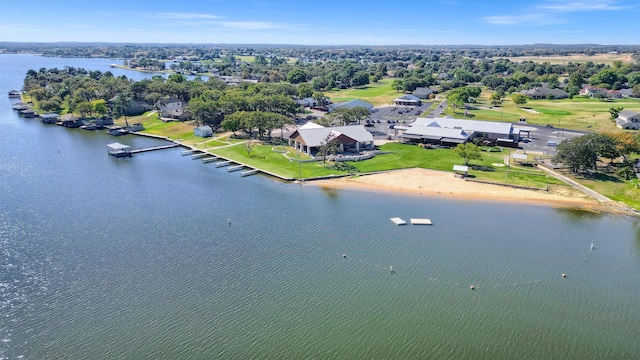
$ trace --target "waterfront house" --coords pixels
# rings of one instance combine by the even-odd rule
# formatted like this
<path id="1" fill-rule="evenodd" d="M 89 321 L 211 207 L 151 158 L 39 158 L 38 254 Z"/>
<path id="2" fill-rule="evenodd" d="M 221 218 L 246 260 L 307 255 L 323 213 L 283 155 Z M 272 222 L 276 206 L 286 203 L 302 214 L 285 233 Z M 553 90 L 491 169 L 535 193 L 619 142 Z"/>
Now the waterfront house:
<path id="1" fill-rule="evenodd" d="M 213 130 L 210 126 L 206 125 L 204 126 L 200 126 L 195 128 L 194 131 L 194 135 L 202 138 L 211 137 L 213 134 Z"/>
<path id="2" fill-rule="evenodd" d="M 124 111 L 124 115 L 129 116 L 138 116 L 152 109 L 153 107 L 143 100 L 130 99 Z M 117 95 L 107 101 L 107 102 L 112 111 L 117 98 Z"/>
<path id="3" fill-rule="evenodd" d="M 334 127 L 324 127 L 313 122 L 309 122 L 297 130 L 289 136 L 289 145 L 300 151 L 304 152 L 313 157 L 328 140 L 338 139 L 340 146 L 340 153 L 348 152 L 353 153 L 360 153 L 361 151 L 374 149 L 374 143 L 372 134 L 362 125 L 354 125 Z"/>
<path id="4" fill-rule="evenodd" d="M 623 110 L 618 114 L 618 118 L 616 120 L 616 127 L 623 129 L 629 129 L 636 130 L 640 129 L 640 113 L 630 110 Z"/>
<path id="5" fill-rule="evenodd" d="M 156 105 L 159 110 L 161 118 L 166 121 L 176 120 L 181 121 L 189 120 L 192 116 L 192 114 L 187 108 L 187 102 L 174 98 L 169 98 L 163 101 L 159 101 Z"/>

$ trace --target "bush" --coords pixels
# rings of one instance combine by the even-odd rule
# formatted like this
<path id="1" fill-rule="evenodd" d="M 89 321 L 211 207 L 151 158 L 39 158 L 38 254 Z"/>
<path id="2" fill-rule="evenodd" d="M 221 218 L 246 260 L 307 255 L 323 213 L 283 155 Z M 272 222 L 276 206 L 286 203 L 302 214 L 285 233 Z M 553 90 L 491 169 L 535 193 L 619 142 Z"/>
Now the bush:
<path id="1" fill-rule="evenodd" d="M 328 169 L 340 171 L 344 171 L 350 173 L 355 173 L 360 171 L 357 168 L 352 165 L 345 162 L 337 162 L 330 165 L 327 165 L 326 168 Z"/>

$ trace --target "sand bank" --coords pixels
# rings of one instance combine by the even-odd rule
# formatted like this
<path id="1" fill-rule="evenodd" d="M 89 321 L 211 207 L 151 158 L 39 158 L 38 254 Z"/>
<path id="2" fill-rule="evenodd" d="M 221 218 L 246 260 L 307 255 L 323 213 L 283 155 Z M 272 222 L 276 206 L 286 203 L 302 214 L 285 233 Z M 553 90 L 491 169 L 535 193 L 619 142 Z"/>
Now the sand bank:
<path id="1" fill-rule="evenodd" d="M 609 203 L 601 203 L 590 196 L 574 188 L 562 186 L 549 187 L 549 191 L 521 189 L 505 186 L 487 184 L 468 181 L 458 177 L 454 177 L 453 173 L 447 172 L 414 168 L 375 174 L 336 179 L 312 181 L 308 183 L 320 186 L 334 188 L 346 188 L 373 191 L 399 192 L 415 194 L 421 196 L 436 196 L 474 200 L 546 204 L 552 206 L 583 209 L 588 211 L 629 214 L 635 215 L 635 212 L 623 204 L 613 202 Z"/>

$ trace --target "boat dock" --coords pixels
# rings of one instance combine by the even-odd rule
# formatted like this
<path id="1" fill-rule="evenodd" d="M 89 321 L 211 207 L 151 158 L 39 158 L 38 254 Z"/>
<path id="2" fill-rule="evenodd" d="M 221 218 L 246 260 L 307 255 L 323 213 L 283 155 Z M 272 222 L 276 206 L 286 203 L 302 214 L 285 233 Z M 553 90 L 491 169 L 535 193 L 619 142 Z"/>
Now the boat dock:
<path id="1" fill-rule="evenodd" d="M 227 172 L 232 172 L 242 170 L 244 167 L 244 165 L 234 165 L 236 166 L 231 166 L 227 168 Z"/>
<path id="2" fill-rule="evenodd" d="M 218 160 L 220 160 L 220 158 L 215 156 L 211 156 L 211 157 L 204 158 L 202 159 L 202 163 L 204 164 L 217 161 Z"/>
<path id="3" fill-rule="evenodd" d="M 223 161 L 215 163 L 215 167 L 221 167 L 230 166 L 233 162 L 228 160 L 227 161 Z"/>
<path id="4" fill-rule="evenodd" d="M 241 173 L 241 176 L 244 177 L 256 174 L 260 171 L 254 169 L 252 170 L 245 171 Z"/>

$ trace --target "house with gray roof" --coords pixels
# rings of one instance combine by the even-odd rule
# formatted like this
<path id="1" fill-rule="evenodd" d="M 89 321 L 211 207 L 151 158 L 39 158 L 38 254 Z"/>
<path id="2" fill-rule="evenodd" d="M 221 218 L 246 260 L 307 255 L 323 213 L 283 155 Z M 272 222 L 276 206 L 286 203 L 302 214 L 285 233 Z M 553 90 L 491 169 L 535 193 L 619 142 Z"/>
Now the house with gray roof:
<path id="1" fill-rule="evenodd" d="M 421 105 L 421 99 L 416 96 L 411 94 L 407 94 L 403 96 L 393 100 L 395 105 L 408 106 L 416 106 Z"/>
<path id="2" fill-rule="evenodd" d="M 360 107 L 364 107 L 368 110 L 372 110 L 374 106 L 370 103 L 357 99 L 354 100 L 348 101 L 347 102 L 331 104 L 328 109 L 329 112 L 339 108 L 352 108 L 360 106 Z"/>
<path id="3" fill-rule="evenodd" d="M 374 142 L 373 135 L 365 129 L 364 125 L 355 125 L 332 127 L 324 127 L 309 121 L 306 125 L 293 132 L 289 137 L 288 141 L 290 146 L 311 156 L 314 156 L 319 151 L 321 146 L 327 143 L 328 140 L 337 139 L 340 143 L 340 153 L 351 152 L 360 153 L 361 151 L 374 149 Z"/>
<path id="4" fill-rule="evenodd" d="M 569 97 L 569 93 L 563 90 L 559 89 L 553 89 L 546 87 L 543 86 L 539 87 L 535 87 L 532 89 L 520 91 L 522 92 L 520 93 L 532 99 L 546 99 L 550 98 L 555 99 L 564 99 Z"/>
<path id="5" fill-rule="evenodd" d="M 616 127 L 623 129 L 629 129 L 636 130 L 640 129 L 640 113 L 635 111 L 629 110 L 623 110 L 618 114 L 618 118 L 616 120 Z"/>
<path id="6" fill-rule="evenodd" d="M 433 89 L 429 87 L 418 87 L 411 93 L 415 96 L 420 99 L 429 99 L 431 95 L 436 93 L 436 90 Z"/>

